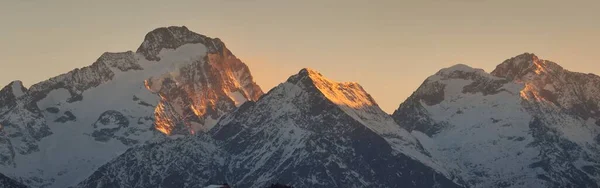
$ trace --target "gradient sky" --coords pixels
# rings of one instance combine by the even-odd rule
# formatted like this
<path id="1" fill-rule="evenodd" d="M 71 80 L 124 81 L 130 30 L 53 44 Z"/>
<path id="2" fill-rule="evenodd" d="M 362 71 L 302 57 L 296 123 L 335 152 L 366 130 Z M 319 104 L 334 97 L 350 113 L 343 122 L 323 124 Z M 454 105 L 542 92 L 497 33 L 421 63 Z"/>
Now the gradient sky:
<path id="1" fill-rule="evenodd" d="M 195 32 L 222 39 L 233 53 L 248 64 L 258 84 L 267 91 L 304 67 L 314 68 L 333 80 L 359 82 L 376 100 L 383 109 L 391 113 L 428 77 L 442 68 L 461 63 L 490 71 L 504 60 L 525 52 L 533 52 L 541 58 L 554 61 L 573 71 L 600 74 L 600 0 L 577 1 L 551 0 L 375 0 L 151 0 L 114 0 L 92 1 L 70 0 L 0 0 L 0 83 L 8 84 L 11 80 L 23 80 L 27 86 L 78 67 L 90 65 L 105 51 L 117 52 L 137 49 L 146 33 L 157 27 L 176 25 L 184 25 Z"/>

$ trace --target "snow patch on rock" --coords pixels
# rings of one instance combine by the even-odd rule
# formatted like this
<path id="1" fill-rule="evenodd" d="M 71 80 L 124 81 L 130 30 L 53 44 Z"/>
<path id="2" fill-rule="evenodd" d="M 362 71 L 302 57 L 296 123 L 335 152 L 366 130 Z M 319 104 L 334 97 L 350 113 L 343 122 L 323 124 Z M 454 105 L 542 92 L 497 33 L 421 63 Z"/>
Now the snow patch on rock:
<path id="1" fill-rule="evenodd" d="M 25 91 L 23 91 L 23 89 L 24 87 L 22 82 L 20 81 L 13 81 L 11 85 L 12 87 L 13 95 L 17 98 L 21 97 L 21 96 L 25 95 Z"/>

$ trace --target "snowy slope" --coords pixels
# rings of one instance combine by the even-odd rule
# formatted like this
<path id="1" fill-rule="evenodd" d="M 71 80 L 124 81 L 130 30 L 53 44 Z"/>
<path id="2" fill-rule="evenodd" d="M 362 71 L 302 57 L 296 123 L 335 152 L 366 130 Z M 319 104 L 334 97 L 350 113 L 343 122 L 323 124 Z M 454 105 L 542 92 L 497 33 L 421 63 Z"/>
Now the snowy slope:
<path id="1" fill-rule="evenodd" d="M 336 83 L 309 69 L 304 69 L 267 93 L 256 102 L 248 102 L 232 113 L 227 115 L 210 131 L 218 150 L 210 152 L 198 147 L 188 147 L 190 140 L 174 140 L 164 143 L 168 148 L 135 148 L 107 164 L 79 185 L 79 187 L 121 185 L 132 185 L 132 187 L 166 187 L 165 182 L 187 182 L 176 185 L 180 187 L 193 187 L 218 182 L 227 182 L 236 187 L 264 187 L 277 182 L 292 185 L 296 187 L 460 187 L 437 170 L 413 158 L 414 153 L 420 153 L 420 145 L 413 136 L 403 130 L 382 112 L 370 96 L 357 84 L 351 87 L 340 87 L 351 83 Z M 216 166 L 190 163 L 194 160 L 181 156 L 198 156 L 222 166 Z M 161 175 L 155 175 L 155 171 L 145 170 L 151 167 L 161 169 L 167 168 L 182 169 L 178 171 L 159 170 Z M 402 139 L 404 145 L 394 146 L 393 139 Z M 159 159 L 149 159 L 132 156 L 159 156 Z M 204 136 L 199 136 L 198 140 L 208 142 Z M 209 157 L 216 153 L 221 157 Z M 153 184 L 143 180 L 152 179 Z M 384 136 L 379 131 L 389 133 Z M 136 174 L 133 177 L 125 174 Z M 171 180 L 167 177 L 178 177 Z"/>
<path id="2" fill-rule="evenodd" d="M 534 54 L 523 54 L 502 63 L 490 74 L 480 69 L 474 69 L 464 65 L 458 65 L 442 70 L 430 77 L 392 115 L 400 125 L 412 131 L 434 158 L 444 163 L 451 172 L 460 177 L 473 187 L 597 187 L 600 182 L 599 175 L 599 134 L 600 128 L 596 123 L 600 117 L 595 115 L 600 100 L 597 94 L 600 88 L 600 77 L 567 71 L 555 63 L 538 59 Z"/>
<path id="3" fill-rule="evenodd" d="M 76 184 L 88 176 L 97 168 L 134 146 L 192 134 L 209 129 L 224 114 L 234 109 L 243 102 L 259 99 L 263 92 L 254 82 L 246 65 L 234 56 L 219 39 L 213 39 L 194 33 L 183 27 L 157 28 L 148 34 L 137 52 L 105 53 L 93 64 L 33 85 L 29 89 L 25 89 L 20 82 L 13 82 L 0 91 L 0 123 L 3 127 L 0 148 L 4 152 L 0 157 L 2 164 L 0 171 L 11 177 L 18 179 L 34 187 L 65 187 Z"/>

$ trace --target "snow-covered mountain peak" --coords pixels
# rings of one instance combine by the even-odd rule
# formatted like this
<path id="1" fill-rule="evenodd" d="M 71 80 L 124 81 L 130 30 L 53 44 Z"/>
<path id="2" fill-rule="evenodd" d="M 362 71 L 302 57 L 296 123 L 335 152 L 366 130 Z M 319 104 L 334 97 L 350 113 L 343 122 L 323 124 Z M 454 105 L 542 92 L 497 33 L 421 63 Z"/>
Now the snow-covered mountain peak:
<path id="1" fill-rule="evenodd" d="M 539 75 L 546 74 L 553 74 L 558 73 L 564 70 L 561 66 L 553 62 L 541 59 L 533 53 L 525 53 L 506 60 L 502 63 L 497 66 L 495 70 L 490 73 L 493 75 L 499 77 L 506 78 L 509 80 L 519 80 L 528 79 L 527 75 L 531 73 Z"/>
<path id="2" fill-rule="evenodd" d="M 393 116 L 398 123 L 416 135 L 433 157 L 447 164 L 457 164 L 456 169 L 471 187 L 597 187 L 598 177 L 593 171 L 598 171 L 598 155 L 600 139 L 600 95 L 600 77 L 595 75 L 572 72 L 551 61 L 543 60 L 532 54 L 527 53 L 505 60 L 490 74 L 480 71 L 471 71 L 465 66 L 455 66 L 430 77 L 394 112 Z M 437 143 L 432 146 L 426 143 Z"/>
<path id="3" fill-rule="evenodd" d="M 337 82 L 330 79 L 313 69 L 306 68 L 301 70 L 298 74 L 291 76 L 286 82 L 271 90 L 268 95 L 282 96 L 288 100 L 292 101 L 297 100 L 298 96 L 308 95 L 314 98 L 311 103 L 317 103 L 322 106 L 317 106 L 319 111 L 326 106 L 330 106 L 339 110 L 349 117 L 363 125 L 372 131 L 383 136 L 388 142 L 392 143 L 393 149 L 406 154 L 416 159 L 426 159 L 420 145 L 416 139 L 407 131 L 399 127 L 392 117 L 381 109 L 372 97 L 356 82 Z M 434 161 L 424 160 L 422 162 L 432 166 L 437 166 Z M 258 104 L 265 101 L 266 100 L 259 100 Z"/>
<path id="4" fill-rule="evenodd" d="M 527 101 L 532 105 L 550 105 L 570 113 L 574 113 L 586 119 L 589 117 L 600 117 L 598 112 L 600 98 L 595 93 L 599 92 L 600 88 L 600 79 L 597 75 L 574 72 L 565 69 L 557 63 L 539 58 L 535 55 L 530 53 L 527 53 L 508 59 L 499 65 L 491 74 L 498 77 L 504 78 L 508 81 L 524 84 L 524 88 L 520 92 L 521 98 Z"/>
<path id="5" fill-rule="evenodd" d="M 363 108 L 371 106 L 377 106 L 377 104 L 374 100 L 358 83 L 354 82 L 336 82 L 327 78 L 317 71 L 313 69 L 308 68 L 304 68 L 296 75 L 290 77 L 289 81 L 300 80 L 306 79 L 310 85 L 314 86 L 321 93 L 328 99 L 338 105 L 341 105 L 353 108 Z"/>
<path id="6" fill-rule="evenodd" d="M 18 80 L 11 82 L 7 85 L 0 89 L 0 114 L 2 114 L 7 111 L 16 106 L 17 104 L 17 100 L 21 97 L 26 95 L 27 91 L 28 90 L 24 87 L 22 82 Z"/>
<path id="7" fill-rule="evenodd" d="M 213 39 L 193 32 L 184 27 L 167 27 L 155 29 L 148 34 L 137 52 L 105 52 L 90 66 L 79 68 L 32 85 L 29 89 L 25 89 L 20 82 L 13 82 L 0 91 L 0 123 L 2 127 L 0 137 L 0 171 L 11 177 L 17 177 L 31 186 L 66 187 L 80 180 L 89 172 L 129 148 L 150 142 L 160 141 L 168 135 L 180 137 L 208 130 L 224 115 L 234 110 L 246 101 L 257 100 L 263 93 L 259 86 L 255 83 L 248 67 L 230 51 L 225 46 L 219 39 Z M 41 161 L 36 164 L 30 161 Z"/>
<path id="8" fill-rule="evenodd" d="M 18 98 L 24 95 L 27 91 L 27 90 L 23 85 L 22 81 L 18 80 L 14 80 L 16 81 L 12 81 L 9 85 L 12 91 L 12 94 L 17 98 Z"/>
<path id="9" fill-rule="evenodd" d="M 435 80 L 458 79 L 472 80 L 477 78 L 496 79 L 498 79 L 486 72 L 482 69 L 474 68 L 464 64 L 457 64 L 450 67 L 442 69 L 432 76 L 427 79 L 431 81 Z"/>
<path id="10" fill-rule="evenodd" d="M 249 168 L 251 171 L 241 173 L 231 180 L 245 182 L 249 181 L 258 184 L 264 184 L 264 177 L 277 178 L 286 173 L 273 173 L 275 169 L 285 168 L 297 173 L 296 165 L 310 165 L 309 169 L 315 169 L 312 180 L 307 182 L 296 178 L 304 176 L 303 174 L 294 175 L 291 181 L 300 182 L 299 187 L 322 187 L 313 185 L 322 181 L 324 185 L 339 179 L 321 179 L 321 171 L 327 171 L 322 175 L 338 173 L 336 169 L 329 169 L 328 163 L 338 164 L 344 172 L 353 171 L 353 166 L 360 163 L 366 169 L 370 162 L 377 161 L 370 158 L 376 149 L 378 154 L 377 160 L 384 159 L 389 154 L 418 161 L 434 169 L 435 173 L 447 175 L 446 171 L 435 162 L 429 159 L 416 138 L 396 124 L 392 118 L 378 107 L 374 100 L 357 83 L 338 83 L 327 78 L 315 70 L 306 68 L 301 70 L 286 81 L 271 90 L 257 101 L 245 104 L 231 114 L 226 116 L 210 131 L 215 139 L 227 142 L 225 148 L 234 154 L 232 167 L 237 168 Z M 387 176 L 399 175 L 384 169 L 386 175 L 377 175 L 372 177 L 387 179 L 373 184 L 369 178 L 362 178 L 361 182 L 354 187 L 397 187 L 401 185 L 389 186 L 371 186 L 375 184 L 385 184 L 384 181 L 401 181 L 397 178 Z M 363 152 L 353 148 L 359 142 L 368 143 L 368 164 L 356 161 L 366 159 L 357 154 L 351 154 L 346 152 Z M 343 176 L 342 179 L 353 177 L 343 182 L 353 182 L 360 173 Z M 380 170 L 372 169 L 369 174 L 378 174 Z M 336 187 L 353 187 L 346 185 L 337 183 Z M 311 165 L 322 166 L 326 168 L 315 168 Z M 402 169 L 418 170 L 414 167 Z M 317 164 L 310 161 L 324 161 Z M 240 187 L 257 187 L 248 185 Z M 330 147 L 328 143 L 336 143 Z M 372 140 L 372 136 L 377 138 Z"/>
<path id="11" fill-rule="evenodd" d="M 485 72 L 481 69 L 473 68 L 473 67 L 463 64 L 457 64 L 450 67 L 444 68 L 437 72 L 436 74 L 439 75 L 446 75 L 451 74 L 455 72 Z"/>
<path id="12" fill-rule="evenodd" d="M 147 34 L 146 35 L 143 42 L 137 50 L 136 52 L 144 55 L 146 59 L 153 61 L 157 61 L 161 58 L 157 56 L 162 49 L 175 49 L 185 44 L 193 44 L 200 43 L 205 45 L 208 49 L 209 53 L 214 53 L 221 52 L 224 47 L 224 43 L 220 39 L 216 38 L 212 38 L 190 31 L 187 27 L 183 26 L 172 26 L 168 27 L 163 27 L 155 29 Z"/>
<path id="13" fill-rule="evenodd" d="M 8 110 L 12 108 L 16 105 L 16 100 L 26 92 L 26 90 L 23 86 L 21 82 L 22 81 L 14 81 L 0 89 L 0 114 L 1 114 Z"/>

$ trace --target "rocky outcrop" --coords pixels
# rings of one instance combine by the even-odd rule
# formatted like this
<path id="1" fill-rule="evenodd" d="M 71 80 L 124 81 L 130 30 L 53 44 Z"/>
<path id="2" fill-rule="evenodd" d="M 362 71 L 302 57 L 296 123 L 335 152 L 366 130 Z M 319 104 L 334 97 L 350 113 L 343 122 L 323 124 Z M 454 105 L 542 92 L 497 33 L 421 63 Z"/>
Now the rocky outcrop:
<path id="1" fill-rule="evenodd" d="M 147 60 L 154 61 L 158 61 L 161 59 L 158 55 L 162 49 L 175 49 L 183 45 L 188 44 L 196 44 L 200 43 L 207 47 L 209 53 L 222 53 L 225 49 L 224 43 L 220 39 L 216 38 L 212 38 L 201 35 L 191 31 L 185 26 L 173 26 L 169 27 L 164 27 L 158 28 L 148 33 L 145 37 L 143 43 L 139 47 L 136 52 L 143 55 Z"/>

